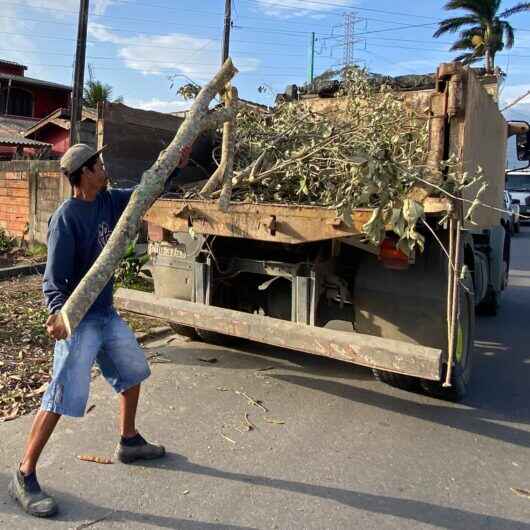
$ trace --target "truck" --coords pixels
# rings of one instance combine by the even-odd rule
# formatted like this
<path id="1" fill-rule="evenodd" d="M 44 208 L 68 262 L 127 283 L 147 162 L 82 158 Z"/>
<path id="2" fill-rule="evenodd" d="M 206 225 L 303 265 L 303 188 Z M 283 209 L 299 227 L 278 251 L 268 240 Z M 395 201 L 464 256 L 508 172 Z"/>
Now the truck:
<path id="1" fill-rule="evenodd" d="M 430 186 L 412 190 L 420 195 L 426 218 L 419 228 L 426 239 L 424 251 L 408 256 L 398 250 L 390 234 L 378 247 L 366 241 L 361 231 L 372 215 L 371 209 L 355 209 L 349 223 L 332 209 L 318 206 L 233 202 L 223 211 L 215 200 L 187 199 L 169 194 L 156 201 L 146 215 L 154 293 L 118 289 L 114 299 L 119 308 L 172 322 L 194 332 L 205 341 L 221 344 L 240 338 L 369 367 L 379 381 L 407 390 L 420 390 L 441 399 L 458 400 L 466 394 L 472 371 L 475 311 L 496 314 L 509 274 L 510 240 L 502 216 L 507 138 L 513 134 L 528 137 L 528 126 L 508 124 L 501 115 L 495 97 L 496 83 L 481 80 L 473 70 L 456 63 L 441 64 L 430 86 L 403 91 L 403 98 L 423 112 L 429 124 L 429 164 L 438 168 L 440 162 L 455 154 L 469 173 L 481 167 L 489 186 L 480 200 L 494 208 L 479 207 L 470 223 L 465 216 L 477 190 L 468 188 L 461 197 L 451 197 Z M 300 98 L 300 103 L 331 112 L 340 112 L 341 96 L 312 94 Z M 528 151 L 529 142 L 517 141 L 518 148 Z M 444 177 L 443 172 L 437 176 L 440 187 Z"/>

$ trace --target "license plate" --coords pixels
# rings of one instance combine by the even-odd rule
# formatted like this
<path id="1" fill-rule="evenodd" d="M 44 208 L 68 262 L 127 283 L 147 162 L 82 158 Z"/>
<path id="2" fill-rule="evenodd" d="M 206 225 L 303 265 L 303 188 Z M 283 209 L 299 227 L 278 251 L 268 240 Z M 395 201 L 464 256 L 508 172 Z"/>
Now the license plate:
<path id="1" fill-rule="evenodd" d="M 162 244 L 158 242 L 149 242 L 148 248 L 148 252 L 150 256 L 156 256 L 174 258 L 186 258 L 186 249 L 184 245 L 172 245 Z"/>

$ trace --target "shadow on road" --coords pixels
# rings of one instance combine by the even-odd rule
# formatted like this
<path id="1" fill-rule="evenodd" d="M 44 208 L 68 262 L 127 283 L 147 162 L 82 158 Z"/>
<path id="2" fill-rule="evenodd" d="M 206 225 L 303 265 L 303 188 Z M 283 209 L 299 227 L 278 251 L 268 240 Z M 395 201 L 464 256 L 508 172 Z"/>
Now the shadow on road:
<path id="1" fill-rule="evenodd" d="M 487 526 L 499 530 L 512 530 L 516 527 L 520 530 L 530 530 L 530 524 L 501 517 L 485 515 L 456 508 L 445 507 L 426 502 L 387 496 L 370 494 L 356 491 L 255 475 L 227 471 L 192 463 L 183 456 L 173 453 L 169 453 L 166 459 L 153 462 L 138 464 L 142 467 L 147 467 L 192 474 L 218 479 L 240 482 L 253 486 L 266 487 L 279 490 L 307 495 L 337 502 L 351 508 L 378 514 L 394 516 L 409 521 L 415 521 L 433 525 L 449 530 L 470 530 Z"/>
<path id="2" fill-rule="evenodd" d="M 469 399 L 464 402 L 464 407 L 443 401 L 425 400 L 407 392 L 394 390 L 391 394 L 385 394 L 385 385 L 373 383 L 379 392 L 355 385 L 355 381 L 372 379 L 371 371 L 365 368 L 326 358 L 251 343 L 246 345 L 245 351 L 210 349 L 206 346 L 196 352 L 195 346 L 191 355 L 188 350 L 186 356 L 178 350 L 162 354 L 176 364 L 199 365 L 205 368 L 255 370 L 266 367 L 270 369 L 262 374 L 268 378 L 326 393 L 338 397 L 437 424 L 446 426 L 526 448 L 530 447 L 530 436 L 529 431 L 506 425 L 506 423 L 530 424 L 528 385 L 530 378 L 530 364 L 526 364 L 523 352 L 509 352 L 501 351 L 502 355 L 485 357 L 484 353 L 494 350 L 495 344 L 488 344 L 476 350 L 475 384 Z M 212 357 L 220 359 L 216 364 L 203 363 L 197 359 Z M 506 384 L 498 385 L 499 378 L 502 373 L 508 380 Z M 326 378 L 341 378 L 344 382 L 332 380 Z"/>
<path id="3" fill-rule="evenodd" d="M 184 530 L 258 530 L 254 527 L 242 526 L 223 523 L 211 523 L 187 519 L 169 517 L 141 512 L 135 512 L 114 507 L 96 505 L 74 495 L 60 491 L 47 488 L 48 493 L 55 496 L 60 508 L 59 514 L 51 520 L 45 520 L 53 527 L 53 521 L 62 521 L 76 523 L 83 528 L 94 525 L 104 529 L 106 523 L 116 522 L 137 523 L 139 528 L 151 527 Z M 36 528 L 43 527 L 46 523 L 42 520 L 24 514 L 7 495 L 7 487 L 10 477 L 4 473 L 0 473 L 0 513 L 11 514 L 20 516 L 27 520 L 28 526 L 25 528 Z"/>
<path id="4" fill-rule="evenodd" d="M 326 380 L 313 377 L 287 374 L 271 376 L 275 379 L 319 391 L 345 399 L 393 412 L 397 414 L 410 416 L 421 420 L 446 426 L 526 448 L 530 448 L 530 435 L 528 431 L 493 422 L 498 416 L 489 416 L 479 409 L 461 408 L 438 400 L 434 405 L 401 398 L 394 394 L 390 395 L 333 381 Z"/>
<path id="5" fill-rule="evenodd" d="M 166 459 L 136 465 L 140 467 L 156 468 L 173 472 L 188 473 L 216 479 L 227 480 L 245 483 L 250 487 L 257 486 L 307 495 L 337 502 L 351 508 L 428 524 L 449 530 L 468 530 L 488 527 L 497 530 L 530 530 L 530 524 L 501 517 L 486 515 L 457 508 L 446 507 L 422 501 L 365 493 L 351 490 L 227 471 L 192 463 L 182 456 L 174 453 L 168 453 Z M 107 515 L 106 521 L 122 521 L 156 525 L 162 528 L 177 528 L 181 530 L 212 530 L 216 529 L 239 530 L 252 530 L 251 528 L 234 525 L 208 523 L 128 511 L 95 505 L 70 494 L 49 490 L 55 496 L 64 508 L 57 520 L 81 522 L 87 519 L 93 521 Z M 6 490 L 8 477 L 0 472 L 0 484 L 1 496 Z M 18 508 L 10 503 L 0 509 L 12 514 Z"/>

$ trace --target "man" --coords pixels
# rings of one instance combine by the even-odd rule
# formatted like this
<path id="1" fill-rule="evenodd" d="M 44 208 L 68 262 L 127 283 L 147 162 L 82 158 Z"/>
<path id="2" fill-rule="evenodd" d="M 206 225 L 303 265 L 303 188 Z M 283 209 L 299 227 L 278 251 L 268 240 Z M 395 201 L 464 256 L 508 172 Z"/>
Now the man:
<path id="1" fill-rule="evenodd" d="M 100 254 L 131 196 L 133 189 L 107 189 L 108 179 L 99 152 L 85 144 L 76 144 L 67 151 L 61 160 L 61 168 L 73 187 L 73 197 L 62 204 L 50 219 L 48 234 L 48 257 L 43 283 L 43 290 L 50 315 L 46 323 L 47 332 L 56 342 L 54 353 L 53 377 L 43 398 L 41 408 L 35 417 L 23 457 L 9 486 L 9 492 L 27 513 L 40 517 L 47 517 L 57 513 L 57 505 L 54 499 L 41 490 L 36 475 L 37 462 L 61 415 L 80 417 L 84 415 L 88 397 L 92 366 L 96 361 L 104 376 L 119 395 L 121 437 L 116 449 L 115 458 L 125 464 L 140 459 L 152 459 L 164 456 L 164 447 L 147 442 L 136 429 L 135 420 L 141 383 L 150 376 L 149 366 L 133 332 L 112 307 L 113 280 L 109 281 L 73 334 L 69 337 L 59 312 L 69 296 Z M 186 166 L 190 152 L 189 148 L 183 150 L 179 168 Z"/>

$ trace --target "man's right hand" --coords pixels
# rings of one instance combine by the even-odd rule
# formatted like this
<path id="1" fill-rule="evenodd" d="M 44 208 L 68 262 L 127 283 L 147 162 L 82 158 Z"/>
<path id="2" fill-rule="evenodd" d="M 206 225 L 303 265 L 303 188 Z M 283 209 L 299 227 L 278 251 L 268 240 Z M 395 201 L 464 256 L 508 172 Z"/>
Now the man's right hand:
<path id="1" fill-rule="evenodd" d="M 52 338 L 56 340 L 62 340 L 67 338 L 68 334 L 66 326 L 60 312 L 50 315 L 46 322 L 46 328 L 48 335 Z"/>

